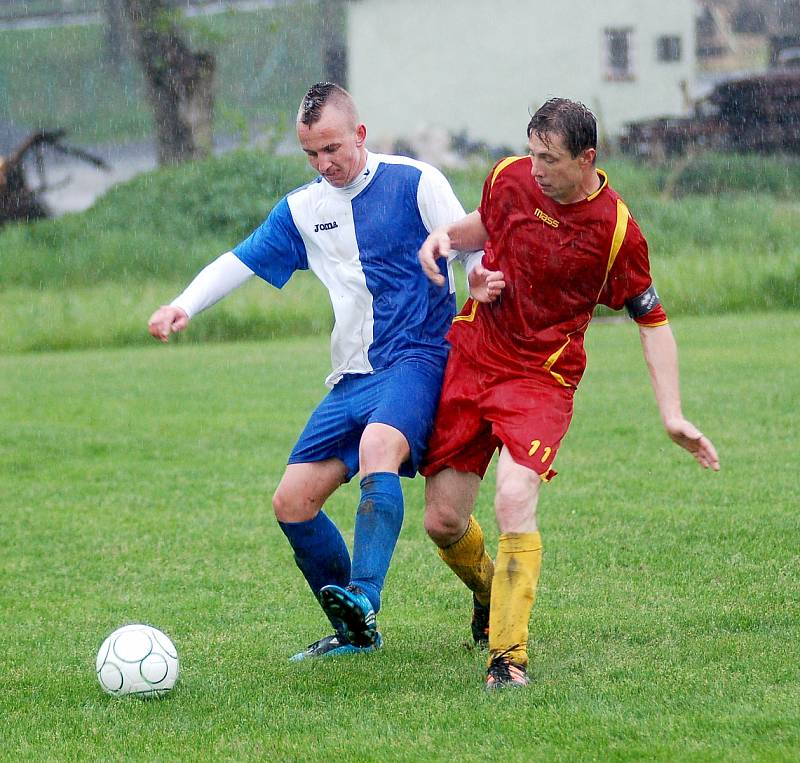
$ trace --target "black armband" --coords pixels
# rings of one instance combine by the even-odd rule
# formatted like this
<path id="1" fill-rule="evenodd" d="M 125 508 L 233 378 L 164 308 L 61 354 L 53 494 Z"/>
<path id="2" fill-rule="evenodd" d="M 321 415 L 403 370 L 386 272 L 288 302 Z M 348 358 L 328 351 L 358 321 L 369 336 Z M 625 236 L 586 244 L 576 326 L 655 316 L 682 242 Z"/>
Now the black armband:
<path id="1" fill-rule="evenodd" d="M 634 320 L 642 317 L 650 312 L 660 304 L 660 299 L 652 283 L 649 288 L 639 295 L 625 302 L 625 306 L 629 316 Z"/>

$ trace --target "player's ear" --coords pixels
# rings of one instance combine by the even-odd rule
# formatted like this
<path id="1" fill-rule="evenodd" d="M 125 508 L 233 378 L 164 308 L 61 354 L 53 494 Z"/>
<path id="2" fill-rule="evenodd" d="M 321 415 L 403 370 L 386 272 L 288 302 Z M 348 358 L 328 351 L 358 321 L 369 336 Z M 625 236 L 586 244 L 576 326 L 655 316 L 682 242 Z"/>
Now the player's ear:
<path id="1" fill-rule="evenodd" d="M 593 148 L 588 148 L 581 152 L 580 159 L 582 166 L 593 165 L 595 161 L 597 151 Z"/>
<path id="2" fill-rule="evenodd" d="M 367 133 L 366 126 L 362 123 L 356 127 L 356 145 L 360 148 L 365 142 Z"/>

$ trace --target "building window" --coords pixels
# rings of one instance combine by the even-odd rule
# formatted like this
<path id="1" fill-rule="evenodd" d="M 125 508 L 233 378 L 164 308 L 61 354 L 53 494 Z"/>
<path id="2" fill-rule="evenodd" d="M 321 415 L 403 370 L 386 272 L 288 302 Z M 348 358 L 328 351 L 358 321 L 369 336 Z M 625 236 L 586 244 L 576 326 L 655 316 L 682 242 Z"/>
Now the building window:
<path id="1" fill-rule="evenodd" d="M 657 59 L 661 62 L 675 62 L 681 60 L 681 38 L 678 36 L 661 36 L 657 38 Z"/>
<path id="2" fill-rule="evenodd" d="M 634 72 L 632 56 L 632 44 L 633 30 L 629 28 L 609 28 L 604 31 L 604 73 L 607 80 L 630 80 L 634 78 Z"/>
<path id="3" fill-rule="evenodd" d="M 695 26 L 696 36 L 696 56 L 702 59 L 721 57 L 730 51 L 727 43 L 714 16 L 708 7 L 704 7 L 696 20 Z"/>

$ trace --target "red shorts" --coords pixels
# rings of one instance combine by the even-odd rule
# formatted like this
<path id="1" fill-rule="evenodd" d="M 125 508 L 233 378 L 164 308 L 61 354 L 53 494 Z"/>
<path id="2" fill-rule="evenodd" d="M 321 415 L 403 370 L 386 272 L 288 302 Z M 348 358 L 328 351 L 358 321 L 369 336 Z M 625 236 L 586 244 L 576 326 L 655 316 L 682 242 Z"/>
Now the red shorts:
<path id="1" fill-rule="evenodd" d="M 520 377 L 506 375 L 475 365 L 459 351 L 453 349 L 448 360 L 439 406 L 427 452 L 419 472 L 428 477 L 446 468 L 475 473 L 483 477 L 494 453 L 501 445 L 505 445 L 514 461 L 536 472 L 546 481 L 556 474 L 551 467 L 561 442 L 568 429 L 572 418 L 574 389 L 557 386 L 549 375 Z"/>

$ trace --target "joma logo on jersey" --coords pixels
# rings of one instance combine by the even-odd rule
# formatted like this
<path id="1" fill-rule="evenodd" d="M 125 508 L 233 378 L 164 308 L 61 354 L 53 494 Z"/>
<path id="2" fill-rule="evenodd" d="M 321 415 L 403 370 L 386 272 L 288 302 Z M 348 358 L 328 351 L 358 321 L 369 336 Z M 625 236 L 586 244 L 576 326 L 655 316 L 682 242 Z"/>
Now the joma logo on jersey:
<path id="1" fill-rule="evenodd" d="M 558 221 L 544 212 L 540 209 L 536 208 L 534 215 L 544 222 L 546 224 L 556 229 L 559 225 L 559 221 Z"/>
<path id="2" fill-rule="evenodd" d="M 319 223 L 315 224 L 314 232 L 329 230 L 333 229 L 338 228 L 337 222 L 333 221 L 334 222 Z"/>

